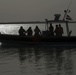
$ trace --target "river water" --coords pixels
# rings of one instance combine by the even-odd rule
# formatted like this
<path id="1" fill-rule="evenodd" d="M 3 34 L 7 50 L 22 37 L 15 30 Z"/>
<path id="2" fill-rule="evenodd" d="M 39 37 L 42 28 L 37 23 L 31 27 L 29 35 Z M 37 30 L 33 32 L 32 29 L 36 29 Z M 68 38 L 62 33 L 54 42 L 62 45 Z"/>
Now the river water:
<path id="1" fill-rule="evenodd" d="M 62 46 L 58 47 L 56 46 L 52 46 L 46 47 L 48 46 L 43 47 L 45 46 L 35 47 L 31 47 L 27 46 L 29 47 L 0 47 L 0 75 L 76 75 L 76 47 Z"/>

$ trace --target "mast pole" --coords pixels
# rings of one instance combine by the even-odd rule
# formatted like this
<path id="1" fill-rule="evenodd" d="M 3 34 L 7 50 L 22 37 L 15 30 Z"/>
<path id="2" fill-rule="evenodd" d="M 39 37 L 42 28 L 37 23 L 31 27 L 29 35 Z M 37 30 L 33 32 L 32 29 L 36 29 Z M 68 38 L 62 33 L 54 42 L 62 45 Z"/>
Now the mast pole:
<path id="1" fill-rule="evenodd" d="M 66 22 L 66 24 L 67 36 L 69 36 L 69 29 L 68 22 Z"/>
<path id="2" fill-rule="evenodd" d="M 69 5 L 67 9 L 68 10 L 64 10 L 65 13 L 63 19 L 64 21 L 66 18 L 67 13 L 71 13 L 70 12 L 69 8 L 72 2 L 72 0 L 71 0 Z M 69 36 L 69 29 L 68 22 L 67 20 L 66 24 L 67 36 Z"/>
<path id="3" fill-rule="evenodd" d="M 45 19 L 46 23 L 45 29 L 48 30 L 48 21 L 49 20 Z M 47 27 L 47 28 L 46 29 L 46 27 Z"/>
<path id="4" fill-rule="evenodd" d="M 70 12 L 69 7 L 71 6 L 72 0 L 71 0 L 67 9 L 63 11 L 65 12 L 63 19 L 64 21 L 68 12 L 69 14 Z"/>

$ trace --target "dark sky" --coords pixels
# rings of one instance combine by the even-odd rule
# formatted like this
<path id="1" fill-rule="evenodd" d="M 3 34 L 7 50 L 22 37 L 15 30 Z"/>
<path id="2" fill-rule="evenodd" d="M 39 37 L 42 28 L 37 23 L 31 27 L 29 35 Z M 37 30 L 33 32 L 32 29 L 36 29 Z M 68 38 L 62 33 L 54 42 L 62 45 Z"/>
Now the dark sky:
<path id="1" fill-rule="evenodd" d="M 57 14 L 55 13 L 60 14 L 62 15 L 61 18 L 62 19 L 63 18 L 64 10 L 65 9 L 67 9 L 70 2 L 70 0 L 0 0 L 0 22 L 8 22 L 23 21 L 43 21 L 46 19 L 44 18 L 50 19 L 54 19 L 54 14 Z M 75 8 L 76 4 L 75 6 L 76 0 L 72 0 L 72 3 L 70 7 L 71 12 L 70 15 L 75 21 L 76 18 L 76 14 L 75 16 L 76 13 L 76 9 Z"/>

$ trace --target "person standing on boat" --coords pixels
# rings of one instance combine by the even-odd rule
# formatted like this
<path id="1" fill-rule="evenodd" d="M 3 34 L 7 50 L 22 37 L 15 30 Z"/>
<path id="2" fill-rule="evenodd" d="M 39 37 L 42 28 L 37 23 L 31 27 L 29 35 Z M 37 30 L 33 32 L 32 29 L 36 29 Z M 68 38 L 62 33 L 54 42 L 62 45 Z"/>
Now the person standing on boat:
<path id="1" fill-rule="evenodd" d="M 27 36 L 32 36 L 33 32 L 30 26 L 27 31 Z"/>
<path id="2" fill-rule="evenodd" d="M 36 26 L 36 28 L 34 30 L 35 34 L 33 35 L 37 36 L 41 35 L 41 32 L 38 26 Z"/>
<path id="3" fill-rule="evenodd" d="M 21 26 L 19 30 L 20 31 L 18 31 L 20 36 L 25 36 L 26 34 L 26 32 L 22 26 Z"/>
<path id="4" fill-rule="evenodd" d="M 49 32 L 50 36 L 54 36 L 54 26 L 53 28 L 52 23 L 50 23 Z"/>
<path id="5" fill-rule="evenodd" d="M 59 24 L 59 36 L 62 36 L 63 32 L 63 27 L 62 29 L 61 24 Z"/>
<path id="6" fill-rule="evenodd" d="M 54 31 L 57 37 L 58 35 L 59 37 L 59 28 L 57 24 L 55 30 L 56 31 Z"/>

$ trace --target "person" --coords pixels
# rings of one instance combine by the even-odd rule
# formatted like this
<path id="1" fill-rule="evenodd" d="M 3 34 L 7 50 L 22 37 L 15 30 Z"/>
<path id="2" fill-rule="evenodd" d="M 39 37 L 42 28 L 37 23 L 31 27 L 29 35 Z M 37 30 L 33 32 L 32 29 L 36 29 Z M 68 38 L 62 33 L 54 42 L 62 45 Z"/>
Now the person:
<path id="1" fill-rule="evenodd" d="M 53 33 L 54 29 L 54 26 L 53 28 L 52 23 L 50 23 L 49 31 L 50 35 L 50 36 L 54 36 L 54 31 Z"/>
<path id="2" fill-rule="evenodd" d="M 26 31 L 24 30 L 22 26 L 21 26 L 18 32 L 20 34 L 18 35 L 25 36 L 26 35 Z"/>
<path id="3" fill-rule="evenodd" d="M 61 24 L 59 24 L 59 36 L 62 36 L 63 32 L 63 27 L 62 29 Z"/>
<path id="4" fill-rule="evenodd" d="M 41 32 L 38 26 L 36 26 L 36 28 L 34 30 L 35 34 L 33 35 L 37 36 L 41 35 Z"/>
<path id="5" fill-rule="evenodd" d="M 55 30 L 56 31 L 54 31 L 57 37 L 58 35 L 59 37 L 59 28 L 57 24 Z"/>
<path id="6" fill-rule="evenodd" d="M 27 31 L 27 35 L 30 36 L 32 36 L 33 32 L 30 26 Z"/>

